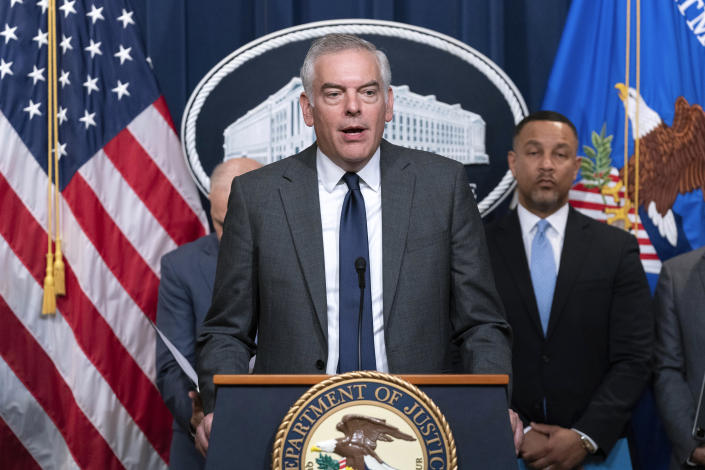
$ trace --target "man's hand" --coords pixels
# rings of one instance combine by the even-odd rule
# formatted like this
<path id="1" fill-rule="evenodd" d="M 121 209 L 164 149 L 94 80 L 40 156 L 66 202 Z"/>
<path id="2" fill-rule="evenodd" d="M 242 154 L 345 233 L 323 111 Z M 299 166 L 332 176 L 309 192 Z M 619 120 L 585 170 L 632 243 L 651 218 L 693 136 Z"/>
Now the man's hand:
<path id="1" fill-rule="evenodd" d="M 509 409 L 509 415 L 511 427 L 512 430 L 515 448 L 515 455 L 518 455 L 524 439 L 523 426 L 518 414 L 511 409 Z"/>
<path id="2" fill-rule="evenodd" d="M 690 460 L 697 465 L 700 465 L 705 466 L 705 444 L 703 444 L 696 448 L 693 452 L 690 457 Z"/>
<path id="3" fill-rule="evenodd" d="M 533 462 L 544 457 L 548 452 L 548 435 L 537 431 L 533 428 L 526 433 L 525 432 L 523 444 L 521 446 L 519 455 L 529 467 L 533 467 Z"/>
<path id="4" fill-rule="evenodd" d="M 213 413 L 208 413 L 200 422 L 197 427 L 195 441 L 196 449 L 205 457 L 208 449 L 213 417 Z"/>
<path id="5" fill-rule="evenodd" d="M 188 392 L 188 395 L 191 400 L 192 408 L 192 414 L 190 420 L 190 424 L 193 430 L 195 431 L 204 417 L 203 407 L 202 402 L 200 396 L 198 392 L 192 390 Z"/>
<path id="6" fill-rule="evenodd" d="M 531 462 L 530 467 L 539 469 L 543 469 L 548 467 L 552 470 L 569 470 L 579 466 L 588 454 L 582 445 L 579 434 L 571 429 L 563 428 L 559 426 L 536 423 L 531 423 L 532 429 L 547 436 L 548 440 L 546 447 L 547 451 L 545 455 Z"/>

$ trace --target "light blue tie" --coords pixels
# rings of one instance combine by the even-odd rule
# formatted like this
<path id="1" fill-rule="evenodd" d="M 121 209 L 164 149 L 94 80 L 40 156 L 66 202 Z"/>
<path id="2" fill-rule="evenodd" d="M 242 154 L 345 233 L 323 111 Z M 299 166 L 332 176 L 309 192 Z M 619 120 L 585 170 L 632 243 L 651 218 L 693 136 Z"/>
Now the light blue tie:
<path id="1" fill-rule="evenodd" d="M 532 242 L 531 253 L 531 261 L 530 265 L 531 277 L 544 335 L 546 334 L 550 315 L 556 280 L 556 269 L 553 251 L 551 244 L 546 235 L 546 231 L 550 225 L 545 219 L 541 219 L 536 225 L 537 229 Z"/>

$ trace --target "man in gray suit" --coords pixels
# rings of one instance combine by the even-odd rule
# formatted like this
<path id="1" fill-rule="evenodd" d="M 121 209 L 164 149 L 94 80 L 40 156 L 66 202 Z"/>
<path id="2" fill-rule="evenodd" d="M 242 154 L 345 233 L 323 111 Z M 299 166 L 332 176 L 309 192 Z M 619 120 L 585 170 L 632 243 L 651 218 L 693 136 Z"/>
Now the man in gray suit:
<path id="1" fill-rule="evenodd" d="M 231 183 L 234 177 L 261 166 L 258 162 L 246 158 L 230 159 L 217 166 L 211 175 L 209 200 L 211 205 L 211 216 L 215 232 L 188 243 L 164 255 L 161 260 L 161 275 L 157 311 L 157 326 L 193 365 L 195 361 L 195 343 L 198 329 L 210 306 L 215 275 L 218 250 L 218 242 L 221 237 Z M 169 458 L 169 469 L 195 469 L 204 467 L 204 460 L 196 450 L 191 435 L 197 425 L 197 417 L 203 414 L 195 413 L 196 419 L 192 418 L 192 399 L 200 407 L 194 385 L 182 371 L 174 358 L 161 341 L 157 341 L 156 351 L 157 377 L 156 383 L 164 401 L 174 418 L 172 440 Z"/>
<path id="2" fill-rule="evenodd" d="M 705 354 L 703 348 L 705 341 L 705 246 L 697 250 L 680 255 L 665 262 L 660 275 L 656 291 L 657 319 L 656 325 L 655 376 L 654 390 L 657 405 L 672 447 L 671 470 L 699 468 L 705 468 L 705 444 L 694 439 L 691 433 L 705 368 Z"/>
<path id="3" fill-rule="evenodd" d="M 384 125 L 394 117 L 390 67 L 384 54 L 368 42 L 350 35 L 330 35 L 313 42 L 302 67 L 304 91 L 299 99 L 305 123 L 315 128 L 317 142 L 303 152 L 236 179 L 232 188 L 218 263 L 213 301 L 198 341 L 198 370 L 205 412 L 211 413 L 214 403 L 213 373 L 246 373 L 248 359 L 255 352 L 254 335 L 259 332 L 255 373 L 336 373 L 348 351 L 340 345 L 346 332 L 338 325 L 357 313 L 357 308 L 342 308 L 342 292 L 351 287 L 341 280 L 343 270 L 353 270 L 352 262 L 339 266 L 339 258 L 350 246 L 341 241 L 348 199 L 364 197 L 362 223 L 367 233 L 363 249 L 370 252 L 366 270 L 371 298 L 370 350 L 374 345 L 372 368 L 390 373 L 437 373 L 453 371 L 453 356 L 460 353 L 464 373 L 511 373 L 511 333 L 493 283 L 481 220 L 467 181 L 466 171 L 460 163 L 429 153 L 399 147 L 382 140 Z M 206 448 L 212 417 L 208 414 L 199 428 L 197 440 Z"/>

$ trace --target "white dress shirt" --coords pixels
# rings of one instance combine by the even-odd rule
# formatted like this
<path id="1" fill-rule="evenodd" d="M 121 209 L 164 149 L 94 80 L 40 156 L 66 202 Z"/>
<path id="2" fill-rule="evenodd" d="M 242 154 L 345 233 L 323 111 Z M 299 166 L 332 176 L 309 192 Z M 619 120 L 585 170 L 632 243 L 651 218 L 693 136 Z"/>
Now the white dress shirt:
<path id="1" fill-rule="evenodd" d="M 546 231 L 546 235 L 551 245 L 554 257 L 555 265 L 557 274 L 560 267 L 560 260 L 564 239 L 569 207 L 567 203 L 545 219 L 550 224 Z M 519 203 L 517 207 L 517 213 L 521 228 L 523 242 L 529 267 L 531 263 L 531 247 L 537 228 L 537 223 L 542 219 L 531 212 Z"/>
<path id="2" fill-rule="evenodd" d="M 326 374 L 336 374 L 339 358 L 339 235 L 342 207 L 348 188 L 342 178 L 346 171 L 334 163 L 318 149 L 316 159 L 323 239 L 327 306 L 328 340 L 328 353 Z M 370 289 L 372 304 L 372 314 L 376 369 L 382 372 L 388 372 L 388 368 L 384 336 L 383 311 L 382 248 L 382 226 L 380 152 L 379 147 L 368 163 L 357 173 L 360 179 L 360 187 L 365 203 L 369 247 Z"/>

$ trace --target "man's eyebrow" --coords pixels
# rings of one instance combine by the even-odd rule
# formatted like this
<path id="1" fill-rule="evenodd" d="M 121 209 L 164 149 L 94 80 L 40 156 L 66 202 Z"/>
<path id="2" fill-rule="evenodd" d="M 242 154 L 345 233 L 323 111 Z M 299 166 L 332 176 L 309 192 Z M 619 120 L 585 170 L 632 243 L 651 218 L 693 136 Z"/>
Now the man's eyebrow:
<path id="1" fill-rule="evenodd" d="M 343 90 L 344 88 L 343 86 L 338 84 L 328 82 L 321 84 L 321 89 L 325 89 L 330 88 L 339 89 Z"/>
<path id="2" fill-rule="evenodd" d="M 358 87 L 358 89 L 361 89 L 371 87 L 375 87 L 379 88 L 380 87 L 379 83 L 375 80 L 372 80 Z"/>
<path id="3" fill-rule="evenodd" d="M 321 89 L 330 89 L 330 88 L 343 90 L 346 88 L 345 87 L 339 84 L 327 82 L 321 85 Z M 379 84 L 377 80 L 372 80 L 358 87 L 358 89 L 361 89 L 371 87 L 375 87 L 379 88 Z"/>

